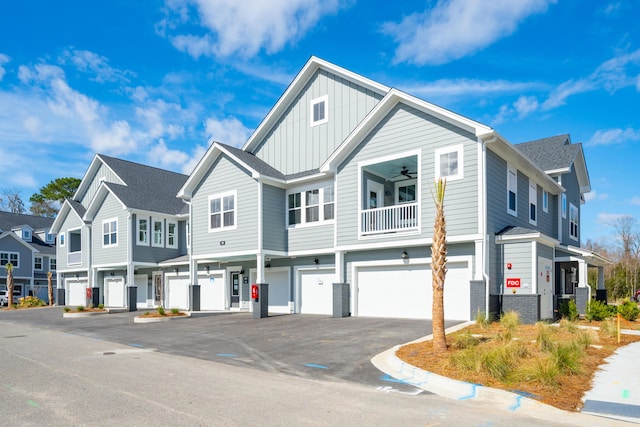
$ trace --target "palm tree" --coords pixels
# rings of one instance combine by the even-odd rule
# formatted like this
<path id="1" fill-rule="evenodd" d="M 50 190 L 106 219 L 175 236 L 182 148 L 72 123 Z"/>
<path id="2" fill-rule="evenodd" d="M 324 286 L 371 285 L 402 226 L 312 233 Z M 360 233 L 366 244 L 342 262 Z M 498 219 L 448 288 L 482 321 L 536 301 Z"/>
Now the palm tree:
<path id="1" fill-rule="evenodd" d="M 10 262 L 5 265 L 7 272 L 7 285 L 8 303 L 8 307 L 12 307 L 13 303 L 13 291 L 14 287 L 13 270 L 13 266 Z"/>
<path id="2" fill-rule="evenodd" d="M 52 275 L 51 271 L 47 271 L 48 293 L 49 306 L 53 305 L 53 292 L 52 279 Z"/>
<path id="3" fill-rule="evenodd" d="M 433 290 L 432 311 L 433 343 L 433 347 L 436 352 L 443 352 L 447 350 L 444 319 L 444 287 L 446 272 L 446 257 L 447 253 L 446 242 L 446 223 L 444 213 L 444 198 L 446 185 L 446 181 L 439 177 L 435 184 L 435 194 L 433 195 L 436 208 L 432 249 L 432 286 Z"/>

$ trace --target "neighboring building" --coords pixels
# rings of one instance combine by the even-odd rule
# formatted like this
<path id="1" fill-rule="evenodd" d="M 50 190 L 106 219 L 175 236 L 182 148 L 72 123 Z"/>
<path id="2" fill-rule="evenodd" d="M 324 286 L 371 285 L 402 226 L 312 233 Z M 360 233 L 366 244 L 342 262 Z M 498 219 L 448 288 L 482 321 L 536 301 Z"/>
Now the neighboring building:
<path id="1" fill-rule="evenodd" d="M 186 232 L 186 224 L 188 217 L 188 206 L 174 196 L 186 180 L 187 176 L 102 155 L 95 155 L 73 198 L 65 201 L 52 227 L 58 238 L 58 282 L 65 291 L 66 305 L 85 305 L 94 301 L 109 307 L 128 307 L 128 287 L 136 286 L 137 307 L 154 307 L 159 305 L 165 276 L 185 277 L 188 282 L 188 273 L 180 273 L 180 268 L 188 267 Z M 184 286 L 184 295 L 171 295 L 172 303 L 184 306 L 188 289 Z M 88 287 L 97 295 L 96 300 L 89 298 Z M 162 261 L 175 260 L 161 266 Z"/>
<path id="2" fill-rule="evenodd" d="M 18 302 L 18 298 L 30 295 L 36 296 L 48 303 L 48 289 L 47 272 L 53 272 L 53 286 L 56 286 L 55 276 L 56 272 L 56 257 L 55 238 L 51 231 L 53 218 L 11 213 L 0 211 L 0 289 L 6 289 L 6 264 L 10 262 L 13 266 L 14 284 L 14 302 Z"/>
<path id="3" fill-rule="evenodd" d="M 435 178 L 446 178 L 445 214 L 447 221 L 448 260 L 445 293 L 445 316 L 449 319 L 470 320 L 479 312 L 515 309 L 529 322 L 553 317 L 560 301 L 574 297 L 582 305 L 590 296 L 586 273 L 588 265 L 600 269 L 598 288 L 603 289 L 603 268 L 607 260 L 580 247 L 580 208 L 590 187 L 581 144 L 572 144 L 566 135 L 514 146 L 489 127 L 312 56 L 242 149 L 215 142 L 174 194 L 187 203 L 166 213 L 178 223 L 179 235 L 191 223 L 191 240 L 187 249 L 168 254 L 166 250 L 143 263 L 136 256 L 139 238 L 149 230 L 135 220 L 138 211 L 118 196 L 109 174 L 100 185 L 95 158 L 73 202 L 67 202 L 53 228 L 70 230 L 84 227 L 93 230 L 93 242 L 107 239 L 108 231 L 100 232 L 120 208 L 118 239 L 131 248 L 116 259 L 94 242 L 89 263 L 82 257 L 82 269 L 64 268 L 64 275 L 87 272 L 100 287 L 113 269 L 130 284 L 134 282 L 134 268 L 166 285 L 163 294 L 166 306 L 212 310 L 250 310 L 250 283 L 269 283 L 269 308 L 271 312 L 332 314 L 334 307 L 333 283 L 341 283 L 347 311 L 356 316 L 431 318 L 431 293 L 430 249 L 435 210 L 431 193 Z M 189 292 L 199 295 L 199 308 L 188 300 Z M 150 199 L 153 191 L 134 193 Z M 68 256 L 60 243 L 59 258 Z M 172 196 L 166 188 L 166 204 Z"/>

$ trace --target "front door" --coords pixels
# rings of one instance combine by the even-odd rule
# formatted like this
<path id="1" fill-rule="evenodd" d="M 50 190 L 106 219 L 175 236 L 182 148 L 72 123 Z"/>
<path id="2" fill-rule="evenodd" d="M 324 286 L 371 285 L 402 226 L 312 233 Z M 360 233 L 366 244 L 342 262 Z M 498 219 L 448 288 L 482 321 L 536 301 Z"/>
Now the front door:
<path id="1" fill-rule="evenodd" d="M 540 257 L 538 259 L 538 280 L 537 285 L 540 296 L 540 319 L 553 319 L 553 288 L 554 290 L 553 281 L 553 264 L 552 260 Z"/>
<path id="2" fill-rule="evenodd" d="M 239 308 L 240 290 L 241 282 L 240 284 L 241 276 L 239 272 L 232 272 L 230 276 L 231 280 L 230 285 L 231 286 L 230 291 L 230 307 L 235 308 Z"/>
<path id="3" fill-rule="evenodd" d="M 367 209 L 374 209 L 384 207 L 384 189 L 383 185 L 377 182 L 368 179 L 367 184 Z"/>
<path id="4" fill-rule="evenodd" d="M 153 293 L 154 297 L 153 299 L 155 306 L 160 306 L 163 298 L 163 292 L 162 273 L 155 273 L 153 277 L 153 284 L 154 282 L 153 289 L 154 287 Z"/>

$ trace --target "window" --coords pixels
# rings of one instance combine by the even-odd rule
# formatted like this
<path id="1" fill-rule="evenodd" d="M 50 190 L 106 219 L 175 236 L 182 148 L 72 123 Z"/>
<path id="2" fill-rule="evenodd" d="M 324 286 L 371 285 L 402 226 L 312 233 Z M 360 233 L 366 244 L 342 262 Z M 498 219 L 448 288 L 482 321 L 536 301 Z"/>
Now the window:
<path id="1" fill-rule="evenodd" d="M 55 258 L 50 258 L 49 261 L 50 266 L 50 270 L 54 271 L 57 270 L 57 259 Z"/>
<path id="2" fill-rule="evenodd" d="M 508 173 L 508 199 L 507 212 L 513 216 L 517 216 L 517 171 L 508 165 L 507 169 Z"/>
<path id="3" fill-rule="evenodd" d="M 547 191 L 543 191 L 543 211 L 548 214 L 549 193 Z"/>
<path id="4" fill-rule="evenodd" d="M 435 151 L 435 178 L 445 178 L 449 181 L 463 178 L 463 145 L 457 145 L 459 146 L 442 148 Z"/>
<path id="5" fill-rule="evenodd" d="M 533 182 L 529 181 L 529 222 L 533 225 L 537 225 L 537 185 Z"/>
<path id="6" fill-rule="evenodd" d="M 228 229 L 233 229 L 237 228 L 236 221 L 236 191 L 229 193 L 225 193 L 218 195 L 209 197 L 209 206 L 210 226 L 209 231 L 218 231 Z"/>
<path id="7" fill-rule="evenodd" d="M 311 189 L 303 192 L 290 193 L 287 198 L 288 202 L 287 206 L 288 212 L 288 225 L 293 226 L 297 224 L 316 223 L 334 219 L 335 201 L 334 187 L 333 185 L 325 187 Z"/>
<path id="8" fill-rule="evenodd" d="M 570 228 L 570 237 L 578 241 L 578 208 L 572 204 L 570 204 L 569 218 Z"/>
<path id="9" fill-rule="evenodd" d="M 405 181 L 401 181 L 396 183 L 396 195 L 397 199 L 396 202 L 399 204 L 408 203 L 412 203 L 416 201 L 416 180 L 407 180 Z"/>
<path id="10" fill-rule="evenodd" d="M 185 225 L 186 231 L 186 243 L 187 247 L 190 247 L 190 242 L 191 238 L 190 233 L 190 223 L 188 222 L 187 221 Z"/>
<path id="11" fill-rule="evenodd" d="M 326 95 L 321 97 L 313 99 L 310 105 L 310 122 L 312 127 L 318 125 L 328 122 L 328 96 Z"/>
<path id="12" fill-rule="evenodd" d="M 117 246 L 117 219 L 109 219 L 102 222 L 103 231 L 103 247 Z"/>
<path id="13" fill-rule="evenodd" d="M 177 223 L 168 221 L 167 224 L 167 247 L 173 248 L 177 248 Z"/>
<path id="14" fill-rule="evenodd" d="M 562 218 L 565 219 L 567 218 L 567 204 L 566 193 L 562 193 L 561 200 L 562 207 L 561 205 L 562 211 Z"/>
<path id="15" fill-rule="evenodd" d="M 65 234 L 63 231 L 59 236 L 59 243 L 60 247 L 64 247 L 65 245 Z"/>
<path id="16" fill-rule="evenodd" d="M 148 218 L 142 218 L 138 217 L 137 219 L 138 225 L 137 244 L 142 245 L 148 245 L 149 240 L 148 239 Z"/>
<path id="17" fill-rule="evenodd" d="M 22 239 L 26 241 L 30 241 L 32 240 L 32 236 L 31 231 L 27 229 L 23 229 L 22 232 Z"/>
<path id="18" fill-rule="evenodd" d="M 37 257 L 34 257 L 34 269 L 37 270 L 42 270 L 43 268 L 43 258 L 39 256 L 35 256 Z"/>
<path id="19" fill-rule="evenodd" d="M 153 229 L 152 246 L 159 247 L 163 247 L 164 245 L 163 237 L 164 233 L 164 222 L 161 220 L 153 220 L 152 223 Z"/>
<path id="20" fill-rule="evenodd" d="M 18 253 L 10 252 L 0 252 L 0 266 L 5 266 L 9 263 L 11 263 L 14 268 L 19 268 L 19 257 Z"/>
<path id="21" fill-rule="evenodd" d="M 46 233 L 45 236 L 45 242 L 50 244 L 54 242 L 54 238 L 52 234 L 50 233 Z"/>

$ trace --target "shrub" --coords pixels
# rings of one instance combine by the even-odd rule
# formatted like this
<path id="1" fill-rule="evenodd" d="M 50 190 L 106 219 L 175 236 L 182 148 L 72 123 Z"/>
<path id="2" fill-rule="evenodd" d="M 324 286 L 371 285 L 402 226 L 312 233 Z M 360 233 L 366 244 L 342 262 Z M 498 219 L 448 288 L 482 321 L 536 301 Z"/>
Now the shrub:
<path id="1" fill-rule="evenodd" d="M 80 312 L 84 311 L 85 309 L 85 307 L 81 305 L 77 307 L 77 311 Z"/>
<path id="2" fill-rule="evenodd" d="M 588 348 L 597 338 L 597 334 L 592 330 L 581 330 L 577 333 L 576 342 L 577 344 L 584 349 Z"/>
<path id="3" fill-rule="evenodd" d="M 605 320 L 612 316 L 614 313 L 610 307 L 604 302 L 596 300 L 592 300 L 588 305 L 586 314 L 587 320 L 592 321 L 600 321 Z"/>
<path id="4" fill-rule="evenodd" d="M 604 336 L 610 338 L 615 337 L 617 334 L 617 328 L 616 324 L 612 319 L 608 319 L 600 324 L 600 330 L 603 335 Z"/>
<path id="5" fill-rule="evenodd" d="M 549 386 L 557 386 L 558 382 L 557 380 L 560 373 L 558 367 L 554 362 L 551 357 L 537 359 L 531 369 L 522 372 L 513 379 L 520 381 L 536 381 Z"/>
<path id="6" fill-rule="evenodd" d="M 574 341 L 566 343 L 559 343 L 551 352 L 552 359 L 557 366 L 560 372 L 580 373 L 580 361 L 584 354 L 584 350 Z"/>
<path id="7" fill-rule="evenodd" d="M 171 311 L 171 313 L 175 315 L 179 313 L 179 309 L 176 308 L 172 308 Z"/>
<path id="8" fill-rule="evenodd" d="M 562 318 L 568 319 L 571 321 L 577 320 L 579 316 L 576 305 L 575 300 L 571 299 L 562 303 L 559 308 L 560 313 Z"/>
<path id="9" fill-rule="evenodd" d="M 503 340 L 510 341 L 513 335 L 517 328 L 520 324 L 520 318 L 518 313 L 514 311 L 510 311 L 503 314 L 500 319 L 500 324 L 505 330 L 501 337 Z"/>
<path id="10" fill-rule="evenodd" d="M 512 343 L 491 349 L 481 354 L 480 365 L 482 371 L 496 379 L 503 381 L 510 375 L 518 364 L 518 360 L 527 355 L 527 350 L 521 343 Z"/>
<path id="11" fill-rule="evenodd" d="M 472 348 L 476 346 L 480 343 L 480 339 L 478 337 L 474 336 L 467 330 L 465 332 L 458 334 L 453 337 L 453 342 L 452 344 L 454 348 L 459 349 L 463 349 Z"/>
<path id="12" fill-rule="evenodd" d="M 536 342 L 538 346 L 541 350 L 547 351 L 551 351 L 554 345 L 552 337 L 553 333 L 551 326 L 543 322 L 536 322 Z"/>
<path id="13" fill-rule="evenodd" d="M 640 314 L 640 310 L 637 305 L 637 304 L 629 300 L 625 300 L 622 304 L 618 305 L 617 312 L 625 319 L 629 321 L 635 321 Z"/>
<path id="14" fill-rule="evenodd" d="M 475 317 L 475 321 L 477 325 L 484 329 L 486 329 L 493 320 L 491 314 L 487 315 L 479 310 L 478 311 Z"/>
<path id="15" fill-rule="evenodd" d="M 562 318 L 559 323 L 560 327 L 565 329 L 566 330 L 571 333 L 575 333 L 579 330 L 578 329 L 574 323 L 566 318 Z"/>
<path id="16" fill-rule="evenodd" d="M 98 309 L 103 310 L 104 308 L 104 304 L 99 304 L 98 307 Z"/>
<path id="17" fill-rule="evenodd" d="M 159 315 L 164 316 L 166 315 L 164 307 L 158 307 L 157 311 Z"/>
<path id="18" fill-rule="evenodd" d="M 27 296 L 27 297 L 20 298 L 17 304 L 17 307 L 22 308 L 34 307 L 43 306 L 45 305 L 44 301 L 41 300 L 36 297 L 31 296 Z"/>
<path id="19" fill-rule="evenodd" d="M 64 307 L 63 310 L 65 313 L 70 311 L 71 309 L 68 307 Z"/>

